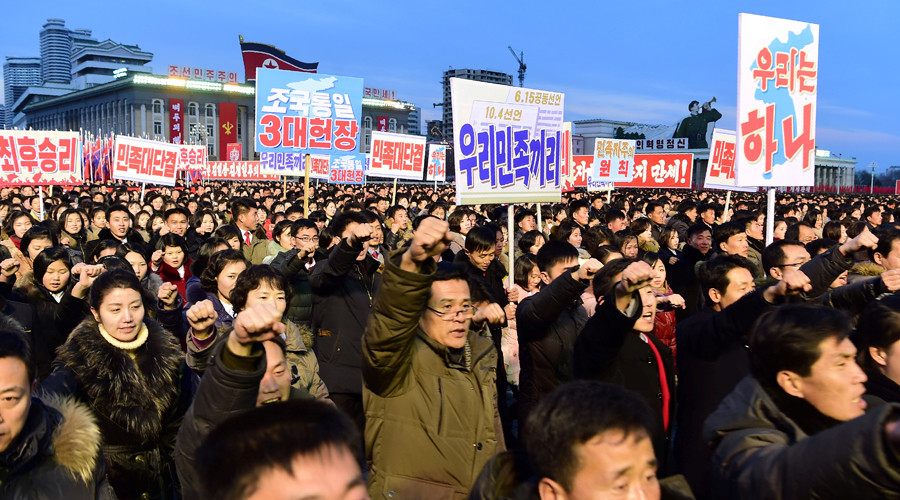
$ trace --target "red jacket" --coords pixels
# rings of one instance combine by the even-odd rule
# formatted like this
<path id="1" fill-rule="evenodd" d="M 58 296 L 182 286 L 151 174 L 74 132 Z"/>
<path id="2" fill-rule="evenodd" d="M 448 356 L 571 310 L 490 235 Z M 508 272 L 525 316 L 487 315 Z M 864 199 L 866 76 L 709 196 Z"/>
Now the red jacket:
<path id="1" fill-rule="evenodd" d="M 163 261 L 160 265 L 160 267 L 155 273 L 159 275 L 164 282 L 171 283 L 177 286 L 179 294 L 181 295 L 182 299 L 186 299 L 186 283 L 192 276 L 190 269 L 190 265 L 193 261 L 187 256 L 183 264 L 184 272 L 184 277 L 182 278 L 179 274 L 177 269 L 172 267 Z"/>

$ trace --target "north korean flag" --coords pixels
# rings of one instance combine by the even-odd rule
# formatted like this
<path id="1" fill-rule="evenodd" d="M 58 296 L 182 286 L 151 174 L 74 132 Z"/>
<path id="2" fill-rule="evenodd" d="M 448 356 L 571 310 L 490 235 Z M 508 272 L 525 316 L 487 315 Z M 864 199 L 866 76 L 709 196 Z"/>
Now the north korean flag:
<path id="1" fill-rule="evenodd" d="M 263 67 L 265 68 L 285 70 L 313 73 L 317 73 L 318 62 L 314 63 L 306 63 L 288 56 L 282 51 L 273 46 L 259 43 L 244 42 L 242 38 L 240 43 L 245 69 L 245 81 L 255 80 L 257 68 Z"/>

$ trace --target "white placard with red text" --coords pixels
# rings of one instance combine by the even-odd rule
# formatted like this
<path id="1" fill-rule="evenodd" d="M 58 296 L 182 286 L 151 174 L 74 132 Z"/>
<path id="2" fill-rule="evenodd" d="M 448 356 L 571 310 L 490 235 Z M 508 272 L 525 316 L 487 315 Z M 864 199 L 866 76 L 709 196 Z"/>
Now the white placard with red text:
<path id="1" fill-rule="evenodd" d="M 203 145 L 181 145 L 179 150 L 178 167 L 179 170 L 195 169 L 202 169 L 207 163 L 207 147 Z"/>
<path id="2" fill-rule="evenodd" d="M 427 139 L 423 136 L 419 136 L 372 131 L 370 155 L 370 169 L 366 172 L 366 176 L 415 180 L 422 180 L 424 175 L 425 153 L 425 143 Z"/>
<path id="3" fill-rule="evenodd" d="M 739 17 L 738 92 L 736 150 L 736 186 L 814 186 L 816 102 L 818 62 L 819 26 L 815 24 L 741 13 Z"/>
<path id="4" fill-rule="evenodd" d="M 73 185 L 82 183 L 82 167 L 81 142 L 77 132 L 34 131 L 14 130 L 0 130 L 0 185 Z"/>
<path id="5" fill-rule="evenodd" d="M 757 191 L 757 187 L 740 187 L 735 185 L 735 153 L 736 143 L 735 132 L 716 128 L 713 133 L 712 140 L 704 185 L 704 189 L 720 189 L 750 192 Z"/>
<path id="6" fill-rule="evenodd" d="M 446 179 L 446 174 L 447 146 L 444 144 L 430 144 L 429 147 L 428 162 L 428 166 L 426 174 L 426 181 L 437 181 L 444 182 Z"/>
<path id="7" fill-rule="evenodd" d="M 179 155 L 181 146 L 173 144 L 119 135 L 115 140 L 112 177 L 117 180 L 125 180 L 170 186 L 175 186 Z"/>

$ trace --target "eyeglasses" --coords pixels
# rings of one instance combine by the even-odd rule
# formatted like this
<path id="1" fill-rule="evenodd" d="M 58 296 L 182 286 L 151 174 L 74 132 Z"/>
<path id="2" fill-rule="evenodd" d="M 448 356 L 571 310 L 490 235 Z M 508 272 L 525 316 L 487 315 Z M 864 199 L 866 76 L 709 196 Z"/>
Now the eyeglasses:
<path id="1" fill-rule="evenodd" d="M 453 321 L 461 314 L 463 320 L 468 320 L 475 316 L 478 309 L 473 306 L 467 306 L 457 310 L 451 310 L 447 309 L 442 311 L 426 306 L 426 308 L 436 314 L 440 318 L 445 321 Z"/>
<path id="2" fill-rule="evenodd" d="M 301 241 L 302 242 L 310 242 L 317 241 L 319 237 L 311 236 L 302 236 L 304 237 L 293 236 L 293 238 Z"/>

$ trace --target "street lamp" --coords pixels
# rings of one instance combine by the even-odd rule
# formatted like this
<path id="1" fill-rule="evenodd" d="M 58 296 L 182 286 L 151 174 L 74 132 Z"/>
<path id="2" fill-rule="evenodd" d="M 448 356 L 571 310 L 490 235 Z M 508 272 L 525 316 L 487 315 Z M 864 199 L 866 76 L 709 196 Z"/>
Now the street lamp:
<path id="1" fill-rule="evenodd" d="M 874 174 L 876 166 L 877 166 L 875 162 L 873 162 L 869 165 L 871 169 L 870 186 L 870 194 L 873 194 L 874 186 Z"/>

